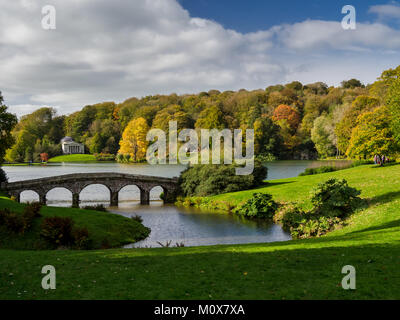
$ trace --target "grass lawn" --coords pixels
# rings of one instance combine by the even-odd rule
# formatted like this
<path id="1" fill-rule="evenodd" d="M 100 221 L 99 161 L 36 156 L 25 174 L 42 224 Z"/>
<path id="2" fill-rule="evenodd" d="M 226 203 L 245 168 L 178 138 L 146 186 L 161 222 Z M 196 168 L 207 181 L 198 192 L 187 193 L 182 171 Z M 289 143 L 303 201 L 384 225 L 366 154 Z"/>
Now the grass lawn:
<path id="1" fill-rule="evenodd" d="M 42 217 L 34 220 L 32 229 L 21 236 L 7 233 L 0 229 L 0 248 L 7 249 L 29 250 L 39 248 L 45 244 L 40 238 L 40 227 L 42 220 L 46 217 L 52 217 L 56 216 L 72 218 L 76 226 L 88 228 L 89 236 L 93 243 L 93 248 L 101 248 L 105 240 L 110 247 L 120 247 L 125 244 L 132 243 L 147 237 L 148 229 L 136 221 L 125 217 L 105 212 L 68 208 L 46 207 L 42 207 L 41 212 Z M 8 208 L 14 212 L 22 212 L 24 205 L 10 200 L 6 197 L 0 196 L 0 209 Z"/>
<path id="2" fill-rule="evenodd" d="M 351 216 L 348 226 L 320 238 L 265 244 L 234 245 L 186 248 L 132 249 L 121 249 L 86 251 L 34 251 L 0 250 L 0 299 L 400 299 L 400 166 L 388 166 L 381 169 L 370 165 L 330 173 L 275 181 L 256 191 L 271 193 L 278 201 L 301 201 L 305 207 L 309 206 L 309 192 L 318 183 L 326 180 L 330 177 L 346 178 L 350 185 L 363 190 L 362 196 L 369 199 L 370 207 Z M 41 267 L 47 264 L 54 265 L 57 271 L 57 289 L 49 291 L 41 290 Z M 342 268 L 346 265 L 353 265 L 357 272 L 357 289 L 348 291 L 341 288 Z M 254 190 L 213 197 L 213 200 L 239 202 L 251 196 Z"/>
<path id="3" fill-rule="evenodd" d="M 50 158 L 48 162 L 50 163 L 69 162 L 97 162 L 97 161 L 94 155 L 88 154 L 73 154 L 71 155 L 64 155 L 51 158 Z"/>

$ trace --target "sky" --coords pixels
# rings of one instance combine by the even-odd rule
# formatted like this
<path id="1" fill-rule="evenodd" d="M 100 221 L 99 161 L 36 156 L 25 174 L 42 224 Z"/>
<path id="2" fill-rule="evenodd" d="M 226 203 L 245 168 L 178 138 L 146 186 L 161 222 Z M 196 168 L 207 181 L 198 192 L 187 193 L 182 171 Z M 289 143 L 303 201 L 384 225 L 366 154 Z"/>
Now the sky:
<path id="1" fill-rule="evenodd" d="M 54 107 L 59 114 L 68 114 L 81 109 L 85 105 L 108 101 L 121 102 L 133 96 L 140 97 L 153 94 L 196 93 L 212 89 L 229 90 L 265 88 L 270 85 L 298 80 L 305 84 L 319 81 L 338 86 L 341 81 L 356 77 L 366 84 L 374 82 L 384 69 L 397 67 L 400 63 L 400 3 L 392 1 L 350 0 L 346 1 L 288 0 L 273 1 L 259 0 L 94 0 L 0 0 L 0 90 L 10 110 L 20 116 L 44 106 Z M 342 7 L 348 4 L 355 6 L 357 17 L 356 30 L 345 30 L 342 26 Z M 45 30 L 42 26 L 42 7 L 50 4 L 56 9 L 56 30 Z"/>

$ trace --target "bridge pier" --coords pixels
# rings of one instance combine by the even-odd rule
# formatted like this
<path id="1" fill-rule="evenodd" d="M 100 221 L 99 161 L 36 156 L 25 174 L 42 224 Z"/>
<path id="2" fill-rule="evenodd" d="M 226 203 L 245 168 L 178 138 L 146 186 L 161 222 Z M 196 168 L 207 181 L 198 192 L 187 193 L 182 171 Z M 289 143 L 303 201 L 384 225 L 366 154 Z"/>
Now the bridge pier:
<path id="1" fill-rule="evenodd" d="M 150 203 L 150 192 L 146 190 L 141 190 L 140 195 L 140 201 L 141 205 L 149 205 Z"/>
<path id="2" fill-rule="evenodd" d="M 111 198 L 110 205 L 116 207 L 118 207 L 119 199 L 119 192 L 111 192 Z"/>
<path id="3" fill-rule="evenodd" d="M 79 198 L 79 193 L 73 193 L 72 196 L 72 207 L 75 208 L 79 208 L 80 199 Z"/>
<path id="4" fill-rule="evenodd" d="M 43 194 L 40 193 L 39 196 L 39 203 L 43 205 L 46 205 L 47 199 L 46 200 L 46 195 L 45 193 Z"/>

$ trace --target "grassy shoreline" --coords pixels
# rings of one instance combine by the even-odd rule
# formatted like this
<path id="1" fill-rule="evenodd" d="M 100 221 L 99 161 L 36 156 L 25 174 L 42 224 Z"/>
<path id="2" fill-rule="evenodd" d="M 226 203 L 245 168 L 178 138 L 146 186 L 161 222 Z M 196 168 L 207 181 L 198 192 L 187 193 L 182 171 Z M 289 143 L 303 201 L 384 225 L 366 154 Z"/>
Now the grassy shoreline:
<path id="1" fill-rule="evenodd" d="M 138 222 L 128 218 L 110 213 L 97 211 L 71 208 L 49 207 L 44 206 L 41 210 L 42 217 L 34 220 L 32 230 L 22 235 L 17 235 L 0 232 L 0 249 L 33 250 L 40 249 L 43 244 L 40 238 L 40 224 L 45 217 L 71 217 L 77 227 L 86 227 L 89 232 L 89 237 L 92 241 L 94 250 L 101 248 L 106 244 L 111 247 L 118 247 L 144 239 L 149 233 L 148 229 Z M 13 212 L 21 212 L 26 205 L 17 203 L 4 196 L 0 196 L 0 209 L 9 209 Z"/>
<path id="2" fill-rule="evenodd" d="M 298 201 L 306 208 L 310 206 L 309 192 L 315 185 L 332 177 L 347 179 L 350 185 L 362 190 L 362 197 L 369 199 L 369 207 L 352 215 L 345 227 L 318 238 L 266 244 L 227 245 L 200 247 L 147 249 L 119 249 L 87 251 L 32 251 L 0 250 L 0 299 L 7 299 L 400 299 L 400 165 L 381 168 L 374 166 L 362 166 L 324 174 L 278 180 L 272 182 L 256 191 L 271 193 L 279 202 Z M 57 289 L 49 291 L 41 290 L 41 267 L 46 264 L 55 265 L 57 272 Z M 357 272 L 357 290 L 342 290 L 340 283 L 344 276 L 341 271 L 344 265 L 353 265 Z M 239 203 L 250 197 L 255 189 L 236 193 L 216 196 L 209 199 L 233 203 Z"/>

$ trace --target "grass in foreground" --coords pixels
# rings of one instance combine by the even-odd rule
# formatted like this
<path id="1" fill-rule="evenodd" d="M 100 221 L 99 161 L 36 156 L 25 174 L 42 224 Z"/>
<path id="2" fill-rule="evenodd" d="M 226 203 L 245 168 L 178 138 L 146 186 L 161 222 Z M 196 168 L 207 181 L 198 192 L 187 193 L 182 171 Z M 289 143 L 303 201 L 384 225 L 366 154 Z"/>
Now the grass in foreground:
<path id="1" fill-rule="evenodd" d="M 105 212 L 68 208 L 46 207 L 42 207 L 41 212 L 42 217 L 34 220 L 32 229 L 22 235 L 18 235 L 2 232 L 0 232 L 0 248 L 5 249 L 11 249 L 26 250 L 37 249 L 46 245 L 40 237 L 41 223 L 44 218 L 56 216 L 63 217 L 71 217 L 77 227 L 87 227 L 89 234 L 89 238 L 92 240 L 94 248 L 100 248 L 105 245 L 113 247 L 117 247 L 143 239 L 148 235 L 148 229 L 136 221 L 125 217 Z M 0 209 L 8 208 L 15 212 L 22 212 L 24 204 L 19 204 L 4 197 L 0 197 Z"/>
<path id="2" fill-rule="evenodd" d="M 63 155 L 51 158 L 48 162 L 51 163 L 70 162 L 97 162 L 97 161 L 94 155 L 86 154 L 74 154 L 70 155 Z"/>
<path id="3" fill-rule="evenodd" d="M 380 168 L 365 166 L 326 174 L 275 181 L 257 191 L 268 192 L 281 201 L 301 201 L 305 207 L 309 205 L 308 193 L 315 185 L 331 177 L 346 178 L 350 185 L 363 190 L 363 197 L 370 199 L 370 207 L 353 215 L 348 226 L 320 238 L 268 244 L 235 245 L 189 248 L 121 249 L 90 251 L 40 251 L 36 252 L 7 250 L 0 250 L 0 299 L 7 299 L 400 299 L 400 166 Z M 41 290 L 41 267 L 47 264 L 55 265 L 57 272 L 57 289 L 50 291 Z M 341 270 L 344 265 L 353 265 L 357 271 L 357 290 L 351 291 L 342 290 L 340 283 L 343 277 Z M 239 202 L 250 196 L 255 191 L 246 191 L 233 194 L 222 195 L 215 198 Z"/>

